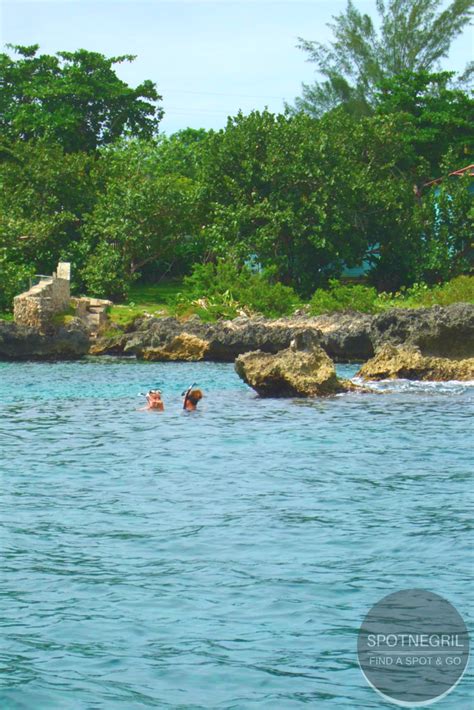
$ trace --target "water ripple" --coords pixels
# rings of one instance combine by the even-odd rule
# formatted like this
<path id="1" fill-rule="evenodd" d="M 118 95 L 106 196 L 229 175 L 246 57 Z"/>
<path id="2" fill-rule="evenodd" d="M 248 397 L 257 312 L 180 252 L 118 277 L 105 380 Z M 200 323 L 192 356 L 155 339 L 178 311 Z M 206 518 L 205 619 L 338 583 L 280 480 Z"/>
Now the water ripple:
<path id="1" fill-rule="evenodd" d="M 467 581 L 472 570 L 472 419 L 474 383 L 379 382 L 373 394 L 318 400 L 260 400 L 236 378 L 231 365 L 139 363 L 108 358 L 77 363 L 0 363 L 1 531 L 3 566 L 0 581 L 3 639 L 0 654 L 0 705 L 7 710 L 107 710 L 145 708 L 291 709 L 305 704 L 336 709 L 387 707 L 362 679 L 355 651 L 358 626 L 371 604 L 386 594 L 405 587 L 422 586 L 446 596 L 472 621 L 473 600 Z M 207 394 L 197 414 L 182 413 L 179 393 L 194 380 Z M 136 411 L 143 402 L 136 394 L 157 385 L 165 392 L 165 413 Z M 465 680 L 439 707 L 460 710 L 470 708 L 469 682 Z M 342 376 L 353 377 L 356 368 L 343 366 Z"/>

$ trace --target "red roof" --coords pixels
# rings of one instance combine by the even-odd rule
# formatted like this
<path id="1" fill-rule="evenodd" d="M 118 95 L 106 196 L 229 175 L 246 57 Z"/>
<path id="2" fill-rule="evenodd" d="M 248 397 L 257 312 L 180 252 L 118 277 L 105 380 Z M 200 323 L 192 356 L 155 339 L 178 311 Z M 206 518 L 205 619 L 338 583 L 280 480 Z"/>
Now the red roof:
<path id="1" fill-rule="evenodd" d="M 471 176 L 474 176 L 474 164 L 470 165 L 455 171 L 449 173 L 449 176 L 461 176 L 467 173 Z M 428 182 L 423 185 L 425 187 L 441 182 L 444 178 L 444 176 Z"/>

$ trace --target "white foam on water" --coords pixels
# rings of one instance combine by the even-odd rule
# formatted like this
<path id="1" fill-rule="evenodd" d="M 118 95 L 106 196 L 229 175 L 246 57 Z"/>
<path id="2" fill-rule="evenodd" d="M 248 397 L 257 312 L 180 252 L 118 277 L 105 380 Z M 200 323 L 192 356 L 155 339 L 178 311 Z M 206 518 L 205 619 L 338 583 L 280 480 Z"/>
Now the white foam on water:
<path id="1" fill-rule="evenodd" d="M 474 388 L 474 380 L 462 381 L 453 380 L 441 382 L 437 381 L 426 381 L 402 379 L 388 379 L 377 381 L 365 381 L 359 377 L 354 377 L 350 380 L 355 384 L 375 391 L 401 393 L 401 392 L 426 393 L 453 395 L 459 395 Z"/>

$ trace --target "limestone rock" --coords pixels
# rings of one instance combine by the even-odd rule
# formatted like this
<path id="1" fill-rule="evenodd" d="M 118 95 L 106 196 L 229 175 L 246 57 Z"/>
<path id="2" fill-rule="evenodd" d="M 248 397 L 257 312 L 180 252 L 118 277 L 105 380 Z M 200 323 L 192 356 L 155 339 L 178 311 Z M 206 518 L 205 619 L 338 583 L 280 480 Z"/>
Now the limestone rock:
<path id="1" fill-rule="evenodd" d="M 204 359 L 209 349 L 209 343 L 193 335 L 183 333 L 174 337 L 171 342 L 161 347 L 144 349 L 140 355 L 144 360 L 161 361 L 198 361 Z"/>
<path id="2" fill-rule="evenodd" d="M 89 355 L 120 355 L 124 354 L 124 350 L 127 343 L 127 336 L 122 331 L 118 331 L 116 335 L 99 337 L 91 343 L 89 350 Z"/>
<path id="3" fill-rule="evenodd" d="M 75 318 L 73 321 L 46 334 L 40 332 L 35 328 L 29 327 L 6 321 L 0 321 L 0 359 L 20 360 L 25 359 L 45 360 L 52 359 L 71 359 L 80 358 L 88 352 L 89 344 L 88 334 L 82 323 Z"/>
<path id="4" fill-rule="evenodd" d="M 167 347 L 175 337 L 181 334 L 193 335 L 210 343 L 206 359 L 217 361 L 232 362 L 239 355 L 250 351 L 259 350 L 274 354 L 288 347 L 291 341 L 298 333 L 309 331 L 317 337 L 319 343 L 333 359 L 344 362 L 365 360 L 374 355 L 370 335 L 372 317 L 366 314 L 346 313 L 311 318 L 304 316 L 291 317 L 272 320 L 258 316 L 250 317 L 240 317 L 233 320 L 224 320 L 213 323 L 204 323 L 198 318 L 193 318 L 183 321 L 172 317 L 160 318 L 139 318 L 129 327 L 125 338 L 121 341 L 115 340 L 107 342 L 99 336 L 94 352 L 116 353 L 117 345 L 122 345 L 123 353 L 143 357 L 143 353 L 151 349 Z"/>
<path id="5" fill-rule="evenodd" d="M 350 388 L 345 383 L 338 380 L 333 363 L 326 353 L 317 343 L 316 338 L 304 334 L 295 338 L 290 347 L 276 354 L 270 354 L 259 351 L 246 353 L 238 357 L 235 362 L 235 368 L 238 375 L 260 395 L 266 397 L 321 396 L 325 396 L 344 391 Z"/>
<path id="6" fill-rule="evenodd" d="M 409 348 L 417 347 L 423 355 L 450 358 L 467 358 L 474 357 L 474 305 L 466 303 L 456 303 L 446 307 L 437 306 L 419 309 L 392 309 L 375 317 L 372 322 L 371 335 L 375 351 L 384 345 L 404 345 Z"/>
<path id="7" fill-rule="evenodd" d="M 373 317 L 367 313 L 353 312 L 340 312 L 316 316 L 306 322 L 321 332 L 321 345 L 330 357 L 337 362 L 355 362 L 369 359 L 374 353 L 371 336 L 371 328 Z"/>
<path id="8" fill-rule="evenodd" d="M 445 381 L 454 380 L 469 380 L 474 379 L 474 358 L 458 359 L 460 360 L 422 355 L 419 348 L 407 348 L 403 346 L 384 345 L 379 349 L 374 357 L 363 365 L 358 374 L 366 380 L 399 379 Z"/>
<path id="9" fill-rule="evenodd" d="M 135 322 L 133 331 L 128 336 L 123 352 L 143 357 L 144 352 L 150 349 L 163 348 L 167 349 L 174 339 L 180 335 L 194 336 L 209 343 L 206 359 L 217 361 L 232 362 L 238 355 L 248 351 L 260 349 L 266 352 L 275 353 L 287 347 L 295 334 L 303 328 L 298 324 L 277 323 L 261 318 L 251 318 L 244 317 L 229 321 L 219 321 L 215 323 L 204 323 L 198 317 L 183 321 L 173 318 L 150 318 Z"/>
<path id="10" fill-rule="evenodd" d="M 140 358 L 144 352 L 153 349 L 167 348 L 177 336 L 184 334 L 192 335 L 209 343 L 209 348 L 205 357 L 209 360 L 230 362 L 243 353 L 258 350 L 272 354 L 288 348 L 292 339 L 301 332 L 311 332 L 316 338 L 318 343 L 332 359 L 338 362 L 364 361 L 374 356 L 374 350 L 386 344 L 397 345 L 405 343 L 410 347 L 419 347 L 422 354 L 441 357 L 474 357 L 474 306 L 467 304 L 456 304 L 452 306 L 420 309 L 393 309 L 376 316 L 354 312 L 337 313 L 311 317 L 300 315 L 271 320 L 260 316 L 244 317 L 204 324 L 198 317 L 182 320 L 170 317 L 160 318 L 137 318 L 120 337 L 108 340 L 99 337 L 94 348 L 94 352 L 135 355 Z"/>

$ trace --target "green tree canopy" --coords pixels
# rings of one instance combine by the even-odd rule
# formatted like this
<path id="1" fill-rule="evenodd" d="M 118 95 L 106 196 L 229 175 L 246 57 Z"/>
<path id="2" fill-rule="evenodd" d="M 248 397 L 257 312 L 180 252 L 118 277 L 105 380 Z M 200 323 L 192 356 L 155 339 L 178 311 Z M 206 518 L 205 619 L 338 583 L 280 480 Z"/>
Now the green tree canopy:
<path id="1" fill-rule="evenodd" d="M 195 247 L 196 211 L 196 186 L 192 179 L 181 174 L 163 170 L 161 164 L 161 150 L 168 147 L 167 139 L 158 141 L 124 141 L 104 149 L 100 152 L 102 188 L 93 211 L 88 216 L 82 233 L 89 256 L 82 274 L 85 284 L 91 293 L 115 297 L 125 295 L 131 282 L 140 275 L 143 268 L 153 263 L 160 262 L 162 272 L 168 270 L 178 259 L 185 260 L 188 253 L 193 253 Z"/>
<path id="2" fill-rule="evenodd" d="M 130 87 L 117 76 L 113 66 L 126 61 L 133 61 L 134 57 L 129 55 L 108 58 L 101 54 L 80 49 L 74 52 L 59 52 L 54 55 L 38 54 L 39 46 L 10 46 L 19 57 L 14 59 L 5 53 L 0 54 L 0 134 L 11 139 L 34 139 L 46 137 L 60 143 L 67 152 L 95 150 L 98 146 L 110 143 L 126 133 L 142 137 L 151 137 L 157 130 L 163 111 L 157 103 L 161 99 L 153 82 L 146 80 L 135 88 Z"/>
<path id="3" fill-rule="evenodd" d="M 474 151 L 474 101 L 465 91 L 449 88 L 449 81 L 454 76 L 451 72 L 432 73 L 421 71 L 416 73 L 407 71 L 394 77 L 384 80 L 376 97 L 378 115 L 388 115 L 402 113 L 406 115 L 405 128 L 400 138 L 411 152 L 413 164 L 417 163 L 422 156 L 430 167 L 430 173 L 425 179 L 438 177 L 443 174 L 442 160 L 449 150 L 452 169 L 460 168 L 467 162 L 471 162 Z"/>
<path id="4" fill-rule="evenodd" d="M 96 162 L 93 156 L 84 152 L 78 153 L 66 153 L 61 145 L 44 140 L 18 141 L 0 150 L 3 155 L 0 166 L 0 308 L 10 308 L 12 296 L 28 287 L 28 275 L 35 273 L 52 273 L 60 257 L 72 260 L 76 268 L 74 280 L 84 257 L 84 246 L 81 240 L 81 228 L 84 217 L 92 208 L 95 202 L 98 185 L 96 179 Z"/>
<path id="5" fill-rule="evenodd" d="M 355 266 L 377 245 L 381 273 L 387 270 L 385 287 L 398 284 L 416 267 L 418 244 L 412 218 L 415 201 L 413 185 L 416 181 L 410 146 L 400 140 L 407 122 L 404 114 L 356 120 L 340 109 L 318 121 L 304 114 L 288 117 L 256 112 L 229 120 L 226 129 L 210 135 L 203 157 L 202 192 L 209 211 L 203 232 L 209 254 L 224 256 L 231 250 L 244 260 L 255 257 L 262 266 L 276 266 L 279 278 L 305 296 L 332 276 L 339 276 L 344 265 Z M 410 170 L 399 169 L 404 162 Z"/>
<path id="6" fill-rule="evenodd" d="M 468 24 L 472 15 L 473 0 L 452 0 L 445 9 L 441 10 L 442 0 L 376 0 L 378 17 L 377 21 L 359 11 L 353 3 L 349 0 L 345 11 L 334 18 L 333 23 L 329 24 L 334 36 L 332 41 L 326 45 L 319 42 L 300 38 L 298 46 L 308 55 L 308 61 L 313 62 L 323 79 L 310 85 L 303 83 L 302 96 L 295 100 L 295 110 L 303 110 L 314 116 L 318 116 L 342 103 L 352 112 L 362 114 L 369 112 L 376 100 L 377 88 L 383 80 L 407 71 L 411 72 L 432 71 L 438 68 L 439 61 L 447 56 L 452 42 Z"/>
<path id="7" fill-rule="evenodd" d="M 92 209 L 96 199 L 97 183 L 94 175 L 95 163 L 92 157 L 85 153 L 65 153 L 61 146 L 44 140 L 14 143 L 12 158 L 2 164 L 0 178 L 0 247 L 6 250 L 13 260 L 35 266 L 36 273 L 51 273 L 61 255 L 73 251 L 80 240 L 80 231 L 85 214 Z"/>

